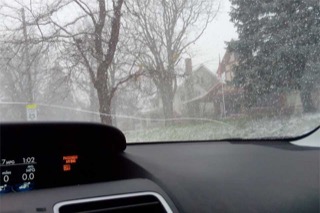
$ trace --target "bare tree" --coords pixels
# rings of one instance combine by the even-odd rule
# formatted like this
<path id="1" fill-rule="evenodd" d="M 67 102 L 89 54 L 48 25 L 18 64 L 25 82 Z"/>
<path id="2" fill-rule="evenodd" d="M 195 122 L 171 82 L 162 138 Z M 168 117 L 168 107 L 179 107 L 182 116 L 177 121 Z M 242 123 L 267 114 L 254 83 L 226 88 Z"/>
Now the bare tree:
<path id="1" fill-rule="evenodd" d="M 77 70 L 77 75 L 83 67 L 89 78 L 97 93 L 99 104 L 99 109 L 101 122 L 105 124 L 112 124 L 111 113 L 111 102 L 114 95 L 119 86 L 132 78 L 136 75 L 129 72 L 122 74 L 117 70 L 111 68 L 117 49 L 121 27 L 122 7 L 124 0 L 99 0 L 96 2 L 80 0 L 58 0 L 58 1 L 24 4 L 16 0 L 15 3 L 25 10 L 33 19 L 26 24 L 36 26 L 38 30 L 38 37 L 32 40 L 28 40 L 28 44 L 36 44 L 42 42 L 57 45 L 60 56 L 56 58 L 72 59 L 77 59 L 75 64 L 68 64 L 75 67 L 80 64 L 80 68 L 69 70 Z M 66 19 L 62 19 L 59 17 L 65 13 L 67 9 L 72 11 Z M 11 43 L 21 43 L 21 40 L 11 39 Z M 7 31 L 19 30 L 20 26 L 15 29 L 7 29 Z M 6 3 L 6 8 L 15 8 Z M 86 27 L 81 26 L 84 22 L 87 23 Z M 6 13 L 7 17 L 12 15 Z M 71 53 L 66 51 L 71 49 Z M 13 20 L 18 20 L 14 17 Z"/>
<path id="2" fill-rule="evenodd" d="M 17 29 L 10 33 L 9 34 L 6 30 L 4 35 L 1 31 L 1 37 L 5 39 L 0 42 L 1 45 L 0 50 L 0 80 L 2 101 L 9 102 L 32 103 L 42 95 L 38 92 L 38 90 L 46 80 L 49 74 L 48 68 L 49 66 L 47 62 L 48 58 L 49 46 L 39 42 L 37 45 L 30 46 L 28 45 L 30 38 L 32 38 L 35 33 L 31 31 L 28 36 L 26 32 L 26 25 L 22 29 Z M 16 113 L 11 113 L 11 119 L 26 120 L 26 112 L 24 106 L 12 106 L 9 111 L 16 110 Z M 20 11 L 17 11 L 16 15 L 22 17 Z M 23 21 L 19 23 L 23 26 Z"/>
<path id="3" fill-rule="evenodd" d="M 118 31 L 121 27 L 122 34 L 119 31 L 116 39 L 114 33 L 115 28 L 114 24 L 115 18 L 108 19 L 106 18 L 104 26 L 101 30 L 98 29 L 95 14 L 101 14 L 101 8 L 97 11 L 86 9 L 89 19 L 84 19 L 74 32 L 65 29 L 73 24 L 62 26 L 52 20 L 53 24 L 64 34 L 64 51 L 61 55 L 60 59 L 68 63 L 77 70 L 76 73 L 81 72 L 81 67 L 86 73 L 79 74 L 85 78 L 79 78 L 74 82 L 78 87 L 89 95 L 90 108 L 94 111 L 96 99 L 94 94 L 97 94 L 98 101 L 100 109 L 100 118 L 103 123 L 115 125 L 116 103 L 116 91 L 120 89 L 121 85 L 125 84 L 130 80 L 137 77 L 140 73 L 136 66 L 136 61 L 140 53 L 140 49 L 131 37 L 127 36 L 127 29 L 126 22 L 119 19 Z M 89 4 L 85 4 L 81 1 L 74 1 L 80 6 L 81 10 L 89 8 Z M 113 9 L 108 11 L 106 17 L 113 17 L 109 14 L 116 9 L 113 4 Z M 92 91 L 92 87 L 96 88 L 96 92 Z M 68 39 L 72 38 L 71 43 Z M 115 52 L 110 53 L 111 50 Z M 90 79 L 88 83 L 87 79 Z"/>
<path id="4" fill-rule="evenodd" d="M 0 5 L 0 17 L 4 20 L 0 26 L 0 54 L 0 80 L 2 100 L 11 104 L 8 111 L 15 111 L 6 117 L 10 119 L 26 120 L 26 111 L 24 103 L 56 103 L 57 99 L 62 100 L 70 94 L 71 88 L 69 84 L 70 76 L 63 73 L 63 70 L 56 70 L 56 65 L 54 62 L 56 58 L 56 52 L 53 43 L 48 42 L 43 39 L 42 29 L 39 26 L 45 26 L 49 22 L 40 22 L 39 17 L 33 9 L 33 6 L 28 7 L 24 5 L 19 1 L 3 1 Z"/>
<path id="5" fill-rule="evenodd" d="M 174 1 L 160 0 L 147 0 L 145 1 L 139 1 L 127 2 L 126 6 L 131 13 L 133 18 L 133 22 L 134 30 L 132 31 L 135 36 L 135 40 L 145 47 L 144 52 L 140 59 L 140 63 L 152 79 L 158 90 L 162 101 L 164 116 L 166 120 L 166 124 L 170 123 L 169 119 L 174 117 L 173 106 L 173 101 L 177 86 L 177 75 L 178 73 L 176 68 L 180 61 L 184 53 L 186 53 L 188 47 L 199 39 L 204 32 L 208 25 L 215 17 L 219 8 L 219 4 L 214 10 L 215 5 L 213 1 L 203 0 L 178 0 Z"/>
<path id="6" fill-rule="evenodd" d="M 106 0 L 98 0 L 98 8 L 96 12 L 91 8 L 89 3 L 86 3 L 80 0 L 74 0 L 73 2 L 78 5 L 84 14 L 83 16 L 89 17 L 92 25 L 91 32 L 75 32 L 70 30 L 69 26 L 73 25 L 78 22 L 78 20 L 82 19 L 82 16 L 76 17 L 75 19 L 67 23 L 62 24 L 52 19 L 50 20 L 57 29 L 56 35 L 63 35 L 68 38 L 72 38 L 72 43 L 77 49 L 80 54 L 82 59 L 89 74 L 91 80 L 97 92 L 99 103 L 99 109 L 101 122 L 105 124 L 112 124 L 111 111 L 111 102 L 117 87 L 122 83 L 120 82 L 112 87 L 111 82 L 110 69 L 116 50 L 119 38 L 121 18 L 121 9 L 123 4 L 123 0 L 112 1 L 112 9 L 107 12 L 107 4 Z M 96 61 L 94 66 L 90 61 L 86 52 L 87 50 L 83 48 L 82 41 L 82 35 L 88 35 L 93 37 L 94 41 L 94 48 L 91 50 L 94 55 Z M 104 29 L 107 24 L 107 17 L 110 17 L 110 33 L 104 33 Z"/>

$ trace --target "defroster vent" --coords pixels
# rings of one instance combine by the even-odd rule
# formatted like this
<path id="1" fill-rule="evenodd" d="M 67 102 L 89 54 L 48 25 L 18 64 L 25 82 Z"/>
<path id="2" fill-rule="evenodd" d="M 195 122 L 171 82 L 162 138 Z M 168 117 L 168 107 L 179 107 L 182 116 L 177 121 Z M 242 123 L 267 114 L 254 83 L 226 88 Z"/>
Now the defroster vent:
<path id="1" fill-rule="evenodd" d="M 137 193 L 111 196 L 83 199 L 62 202 L 55 205 L 54 210 L 55 213 L 137 213 L 151 213 L 170 213 L 172 212 L 169 206 L 162 196 L 156 193 L 152 192 L 147 192 L 143 193 Z"/>

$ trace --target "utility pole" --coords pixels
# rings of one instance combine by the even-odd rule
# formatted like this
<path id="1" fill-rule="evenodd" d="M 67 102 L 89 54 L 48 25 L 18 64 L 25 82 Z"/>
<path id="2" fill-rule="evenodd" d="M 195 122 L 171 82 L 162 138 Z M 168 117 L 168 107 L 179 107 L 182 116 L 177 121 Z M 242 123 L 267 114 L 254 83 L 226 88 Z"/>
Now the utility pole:
<path id="1" fill-rule="evenodd" d="M 31 104 L 34 102 L 33 93 L 32 77 L 31 70 L 30 58 L 29 49 L 29 42 L 27 32 L 27 26 L 25 18 L 25 12 L 24 8 L 21 9 L 22 15 L 23 33 L 24 38 L 25 50 L 25 70 L 27 77 L 27 81 L 28 86 L 27 90 L 28 96 L 27 94 L 28 99 L 28 103 Z"/>
<path id="2" fill-rule="evenodd" d="M 25 50 L 24 55 L 25 53 L 25 73 L 27 77 L 27 100 L 28 104 L 26 106 L 26 115 L 27 121 L 33 121 L 37 120 L 37 106 L 38 105 L 34 104 L 33 85 L 31 69 L 30 55 L 29 50 L 29 43 L 27 31 L 27 26 L 25 16 L 25 11 L 23 7 L 21 10 L 22 16 L 23 34 L 24 38 Z"/>
<path id="3" fill-rule="evenodd" d="M 226 109 L 225 102 L 224 87 L 224 82 L 222 82 L 222 94 L 223 108 L 223 118 L 227 117 L 226 116 Z"/>
<path id="4" fill-rule="evenodd" d="M 225 79 L 224 75 L 225 77 L 225 72 L 224 72 L 222 73 L 221 74 L 222 90 L 222 98 L 223 110 L 223 114 L 222 115 L 224 119 L 226 116 L 226 111 L 225 100 L 224 87 Z M 219 56 L 219 66 L 221 69 L 221 64 L 220 53 Z"/>
<path id="5" fill-rule="evenodd" d="M 186 58 L 185 61 L 185 65 L 186 81 L 185 88 L 186 86 L 186 91 L 185 100 L 182 101 L 187 101 L 192 100 L 193 97 L 194 99 L 194 87 L 193 76 L 192 63 L 192 59 L 190 58 Z M 191 102 L 192 103 L 187 103 L 187 109 L 189 117 L 194 117 L 195 115 L 195 104 Z"/>

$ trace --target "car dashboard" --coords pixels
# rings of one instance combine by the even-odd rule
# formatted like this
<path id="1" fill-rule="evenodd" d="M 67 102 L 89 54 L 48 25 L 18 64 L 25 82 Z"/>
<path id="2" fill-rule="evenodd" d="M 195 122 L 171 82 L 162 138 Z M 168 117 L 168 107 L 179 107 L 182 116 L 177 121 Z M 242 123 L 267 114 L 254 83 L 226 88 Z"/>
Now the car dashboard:
<path id="1" fill-rule="evenodd" d="M 21 212 L 137 212 L 320 212 L 320 153 L 317 147 L 298 146 L 290 142 L 294 140 L 302 145 L 312 139 L 320 144 L 320 130 L 315 130 L 307 135 L 296 139 L 244 140 L 202 141 L 183 142 L 126 144 L 124 135 L 115 128 L 97 124 L 81 123 L 31 123 L 27 124 L 1 124 L 1 153 L 0 212 L 6 213 Z"/>

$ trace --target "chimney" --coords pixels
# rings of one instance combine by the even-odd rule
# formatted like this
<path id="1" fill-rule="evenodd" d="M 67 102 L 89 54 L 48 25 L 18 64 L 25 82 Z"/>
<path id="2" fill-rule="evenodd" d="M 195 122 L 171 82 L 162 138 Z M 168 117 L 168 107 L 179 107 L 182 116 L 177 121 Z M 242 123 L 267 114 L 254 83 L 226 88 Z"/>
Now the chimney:
<path id="1" fill-rule="evenodd" d="M 186 58 L 185 61 L 185 67 L 186 75 L 191 75 L 192 73 L 192 62 L 191 58 Z"/>

